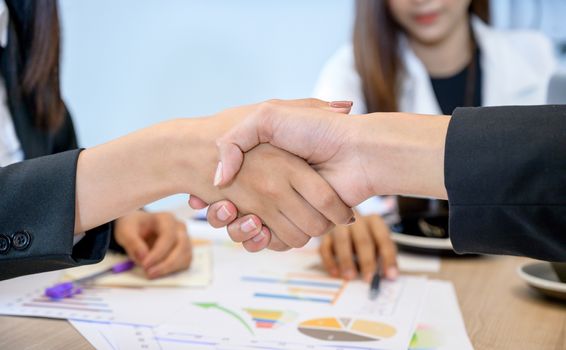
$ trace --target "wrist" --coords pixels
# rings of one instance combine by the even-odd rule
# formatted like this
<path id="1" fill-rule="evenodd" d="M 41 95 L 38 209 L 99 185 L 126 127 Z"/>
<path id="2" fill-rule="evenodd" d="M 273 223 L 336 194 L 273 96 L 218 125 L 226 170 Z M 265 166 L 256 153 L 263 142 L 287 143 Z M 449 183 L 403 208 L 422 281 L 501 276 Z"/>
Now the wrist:
<path id="1" fill-rule="evenodd" d="M 361 163 L 366 165 L 366 172 L 371 195 L 389 195 L 394 194 L 441 198 L 446 198 L 446 191 L 444 185 L 444 148 L 447 129 L 451 117 L 443 116 L 418 115 L 403 113 L 376 113 L 366 116 L 357 116 L 357 129 L 356 141 L 358 150 L 362 159 Z"/>
<path id="2" fill-rule="evenodd" d="M 157 145 L 159 149 L 156 160 L 159 165 L 160 180 L 166 183 L 170 194 L 185 193 L 193 194 L 209 180 L 211 185 L 216 158 L 214 138 L 208 134 L 203 118 L 169 120 L 162 124 L 159 132 Z M 168 161 L 163 162 L 164 158 Z"/>

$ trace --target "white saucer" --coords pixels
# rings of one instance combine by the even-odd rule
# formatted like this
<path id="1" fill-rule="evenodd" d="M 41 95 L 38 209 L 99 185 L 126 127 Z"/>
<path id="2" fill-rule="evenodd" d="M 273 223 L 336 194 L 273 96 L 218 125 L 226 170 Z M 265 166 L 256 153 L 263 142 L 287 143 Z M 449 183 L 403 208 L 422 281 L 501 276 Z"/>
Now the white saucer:
<path id="1" fill-rule="evenodd" d="M 530 262 L 519 267 L 517 271 L 520 277 L 530 286 L 545 295 L 555 298 L 566 300 L 566 283 L 561 283 L 549 262 Z"/>
<path id="2" fill-rule="evenodd" d="M 444 251 L 451 252 L 453 251 L 453 247 L 449 238 L 435 238 L 416 236 L 395 232 L 391 232 L 391 237 L 393 241 L 402 246 L 403 246 L 425 250 Z"/>

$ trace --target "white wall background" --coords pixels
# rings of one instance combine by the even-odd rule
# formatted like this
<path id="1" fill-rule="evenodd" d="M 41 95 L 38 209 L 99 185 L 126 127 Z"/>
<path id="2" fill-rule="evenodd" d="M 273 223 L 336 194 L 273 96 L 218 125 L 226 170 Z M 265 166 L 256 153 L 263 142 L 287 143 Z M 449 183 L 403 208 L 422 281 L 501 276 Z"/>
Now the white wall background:
<path id="1" fill-rule="evenodd" d="M 182 116 L 195 116 L 213 113 L 226 107 L 275 97 L 282 98 L 306 97 L 310 94 L 322 64 L 338 47 L 349 39 L 353 8 L 352 0 L 287 0 L 271 1 L 249 0 L 166 0 L 60 0 L 63 31 L 62 83 L 64 96 L 75 119 L 81 144 L 85 146 L 92 146 L 161 120 Z"/>

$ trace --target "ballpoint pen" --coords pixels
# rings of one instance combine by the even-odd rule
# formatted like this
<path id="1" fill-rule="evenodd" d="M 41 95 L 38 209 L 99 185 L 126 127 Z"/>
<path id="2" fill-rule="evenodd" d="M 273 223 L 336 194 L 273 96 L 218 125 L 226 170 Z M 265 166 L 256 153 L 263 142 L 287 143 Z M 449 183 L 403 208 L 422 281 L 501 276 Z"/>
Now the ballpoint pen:
<path id="1" fill-rule="evenodd" d="M 135 265 L 134 261 L 129 260 L 118 263 L 107 269 L 102 271 L 82 278 L 67 282 L 59 283 L 51 287 L 45 289 L 45 295 L 50 298 L 55 299 L 59 299 L 71 297 L 82 292 L 81 286 L 86 284 L 90 281 L 107 274 L 115 274 L 125 272 L 131 270 Z"/>
<path id="2" fill-rule="evenodd" d="M 381 270 L 379 261 L 378 260 L 378 265 L 370 284 L 369 297 L 370 300 L 375 300 L 377 297 L 379 293 L 379 289 L 381 280 Z"/>

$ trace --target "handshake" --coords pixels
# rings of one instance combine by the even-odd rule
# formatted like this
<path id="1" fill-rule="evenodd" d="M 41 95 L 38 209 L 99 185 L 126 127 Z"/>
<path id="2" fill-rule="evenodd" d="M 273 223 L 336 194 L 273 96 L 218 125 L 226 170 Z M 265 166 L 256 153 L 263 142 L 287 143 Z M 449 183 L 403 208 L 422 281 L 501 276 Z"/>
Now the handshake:
<path id="1" fill-rule="evenodd" d="M 213 227 L 226 227 L 231 239 L 242 244 L 249 251 L 258 251 L 267 248 L 280 251 L 304 246 L 312 237 L 320 236 L 332 230 L 335 225 L 351 224 L 356 220 L 351 207 L 376 194 L 408 193 L 425 195 L 419 182 L 415 180 L 411 189 L 408 174 L 415 174 L 409 169 L 402 169 L 399 140 L 394 133 L 385 134 L 395 126 L 387 124 L 387 117 L 381 116 L 382 124 L 373 124 L 380 116 L 348 116 L 352 103 L 348 101 L 326 102 L 314 99 L 288 101 L 273 100 L 256 105 L 227 110 L 205 122 L 216 125 L 210 130 L 223 131 L 215 140 L 219 158 L 213 178 L 213 187 L 206 183 L 191 192 L 189 203 L 192 208 L 201 209 L 209 206 L 207 218 Z M 436 191 L 439 197 L 443 195 L 443 177 L 440 171 L 438 181 L 441 185 Z M 380 140 L 378 148 L 375 140 Z"/>
<path id="2" fill-rule="evenodd" d="M 446 198 L 443 173 L 444 145 L 449 117 L 411 115 L 400 113 L 378 113 L 367 115 L 348 115 L 353 103 L 345 101 L 329 102 L 313 99 L 287 101 L 275 100 L 226 110 L 211 117 L 177 119 L 158 124 L 80 153 L 77 165 L 75 212 L 75 233 L 84 232 L 128 213 L 148 203 L 178 193 L 191 193 L 190 204 L 193 208 L 203 208 L 209 205 L 208 218 L 213 227 L 227 226 L 232 239 L 243 244 L 250 251 L 258 251 L 267 247 L 274 250 L 284 250 L 305 245 L 311 237 L 322 235 L 336 226 L 354 222 L 353 206 L 374 195 L 400 194 Z"/>

